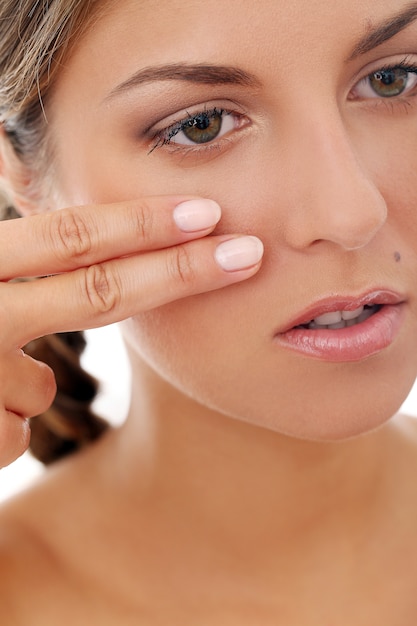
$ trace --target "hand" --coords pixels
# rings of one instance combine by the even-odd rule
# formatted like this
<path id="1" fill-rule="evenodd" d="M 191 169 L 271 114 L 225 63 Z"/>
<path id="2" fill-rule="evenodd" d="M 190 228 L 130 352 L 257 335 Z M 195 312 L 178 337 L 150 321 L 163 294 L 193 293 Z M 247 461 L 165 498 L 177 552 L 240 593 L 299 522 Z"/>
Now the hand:
<path id="1" fill-rule="evenodd" d="M 228 235 L 207 237 L 214 229 L 220 218 L 220 208 L 213 201 L 188 198 L 157 197 L 144 200 L 108 205 L 78 207 L 0 223 L 0 467 L 8 464 L 24 452 L 29 443 L 30 431 L 28 419 L 45 411 L 52 403 L 56 390 L 54 375 L 50 368 L 24 354 L 21 348 L 32 340 L 48 334 L 93 328 L 115 322 L 177 299 L 223 287 L 250 277 L 259 270 L 263 250 L 261 242 L 255 237 Z M 46 277 L 41 279 L 24 282 L 8 282 L 21 277 Z"/>

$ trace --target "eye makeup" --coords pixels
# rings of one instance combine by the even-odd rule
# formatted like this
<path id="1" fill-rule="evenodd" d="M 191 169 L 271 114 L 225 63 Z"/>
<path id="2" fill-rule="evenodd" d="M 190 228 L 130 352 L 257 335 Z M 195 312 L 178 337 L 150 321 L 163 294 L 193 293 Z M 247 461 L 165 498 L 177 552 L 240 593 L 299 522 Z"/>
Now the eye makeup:
<path id="1" fill-rule="evenodd" d="M 155 132 L 153 139 L 153 144 L 149 153 L 163 146 L 174 145 L 181 149 L 194 148 L 203 149 L 214 144 L 218 144 L 220 139 L 247 125 L 249 121 L 243 114 L 228 109 L 215 107 L 210 108 L 206 108 L 199 110 L 192 114 L 188 113 L 185 117 Z"/>

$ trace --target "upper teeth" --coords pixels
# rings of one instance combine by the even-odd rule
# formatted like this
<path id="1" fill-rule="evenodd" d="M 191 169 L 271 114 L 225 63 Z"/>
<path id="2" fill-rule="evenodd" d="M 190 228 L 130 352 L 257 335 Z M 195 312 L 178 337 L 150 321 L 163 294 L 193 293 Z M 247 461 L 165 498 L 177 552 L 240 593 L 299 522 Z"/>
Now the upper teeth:
<path id="1" fill-rule="evenodd" d="M 317 317 L 313 321 L 318 325 L 330 325 L 337 324 L 343 320 L 351 320 L 359 316 L 364 310 L 364 306 L 361 306 L 356 309 L 352 311 L 337 311 L 326 313 Z"/>
<path id="2" fill-rule="evenodd" d="M 354 310 L 344 311 L 335 311 L 326 313 L 315 318 L 305 326 L 309 329 L 323 329 L 325 328 L 335 330 L 355 325 L 365 321 L 367 319 L 378 309 L 378 305 L 364 305 L 366 306 L 361 306 Z"/>

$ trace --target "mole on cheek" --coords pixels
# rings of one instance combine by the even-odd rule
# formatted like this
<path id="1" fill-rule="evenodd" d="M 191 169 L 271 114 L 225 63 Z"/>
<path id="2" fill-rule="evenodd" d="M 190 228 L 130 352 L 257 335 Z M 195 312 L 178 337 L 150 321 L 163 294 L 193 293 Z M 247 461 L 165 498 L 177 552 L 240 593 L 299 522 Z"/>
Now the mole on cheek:
<path id="1" fill-rule="evenodd" d="M 394 253 L 394 258 L 397 263 L 401 261 L 401 254 L 397 251 L 395 252 Z"/>

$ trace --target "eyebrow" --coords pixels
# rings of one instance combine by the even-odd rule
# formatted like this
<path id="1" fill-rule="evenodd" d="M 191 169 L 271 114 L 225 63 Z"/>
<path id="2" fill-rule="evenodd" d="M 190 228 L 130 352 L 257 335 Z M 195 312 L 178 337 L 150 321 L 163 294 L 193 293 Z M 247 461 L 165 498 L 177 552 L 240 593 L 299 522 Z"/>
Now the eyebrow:
<path id="1" fill-rule="evenodd" d="M 249 87 L 260 87 L 260 81 L 253 75 L 239 68 L 228 66 L 221 66 L 206 64 L 195 64 L 178 63 L 172 64 L 148 67 L 140 70 L 118 85 L 107 95 L 106 100 L 143 84 L 161 81 L 180 81 L 189 82 L 207 85 L 213 85 L 230 84 Z"/>
<path id="2" fill-rule="evenodd" d="M 352 60 L 359 56 L 372 50 L 393 37 L 404 29 L 417 19 L 417 2 L 409 5 L 402 11 L 398 14 L 384 21 L 380 24 L 370 30 L 356 45 L 349 59 Z"/>

